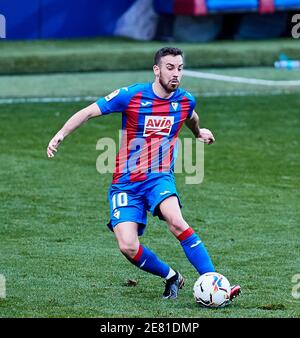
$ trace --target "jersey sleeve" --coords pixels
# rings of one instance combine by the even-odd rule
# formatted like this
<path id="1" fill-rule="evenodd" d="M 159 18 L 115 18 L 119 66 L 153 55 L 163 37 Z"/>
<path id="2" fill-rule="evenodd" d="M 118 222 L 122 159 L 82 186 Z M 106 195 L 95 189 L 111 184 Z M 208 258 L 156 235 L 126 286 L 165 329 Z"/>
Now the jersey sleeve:
<path id="1" fill-rule="evenodd" d="M 115 112 L 121 112 L 125 111 L 128 104 L 130 100 L 130 94 L 128 90 L 128 88 L 122 88 L 114 91 L 108 95 L 104 97 L 97 100 L 96 103 L 100 109 L 102 114 L 105 115 Z"/>
<path id="2" fill-rule="evenodd" d="M 187 118 L 191 118 L 191 117 L 196 105 L 196 101 L 193 95 L 188 92 L 187 91 L 187 95 L 190 101 L 190 108 L 188 112 Z"/>

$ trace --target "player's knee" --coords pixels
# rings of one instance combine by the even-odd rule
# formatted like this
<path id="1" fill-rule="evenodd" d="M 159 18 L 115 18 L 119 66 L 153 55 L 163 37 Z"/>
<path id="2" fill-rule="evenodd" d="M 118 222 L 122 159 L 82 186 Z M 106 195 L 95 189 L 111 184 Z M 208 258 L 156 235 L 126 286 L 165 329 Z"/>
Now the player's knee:
<path id="1" fill-rule="evenodd" d="M 139 248 L 139 244 L 138 243 L 122 242 L 120 243 L 119 241 L 119 248 L 122 254 L 126 256 L 126 257 L 133 258 L 137 253 Z"/>
<path id="2" fill-rule="evenodd" d="M 178 233 L 182 233 L 183 231 L 187 229 L 188 226 L 184 219 L 180 216 L 178 216 L 174 215 L 169 218 L 167 222 L 170 230 L 173 234 L 177 235 Z"/>

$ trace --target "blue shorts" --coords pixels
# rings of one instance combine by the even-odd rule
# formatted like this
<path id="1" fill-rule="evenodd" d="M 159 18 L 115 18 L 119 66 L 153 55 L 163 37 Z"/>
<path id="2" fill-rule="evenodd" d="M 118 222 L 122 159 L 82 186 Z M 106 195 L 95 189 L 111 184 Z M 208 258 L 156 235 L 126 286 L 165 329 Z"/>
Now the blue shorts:
<path id="1" fill-rule="evenodd" d="M 161 175 L 140 182 L 112 184 L 109 190 L 110 214 L 110 221 L 107 225 L 111 231 L 119 223 L 129 221 L 137 223 L 139 224 L 138 235 L 141 236 L 145 229 L 147 221 L 147 211 L 151 212 L 153 216 L 157 216 L 161 219 L 164 220 L 159 208 L 159 204 L 165 199 L 173 195 L 177 196 L 181 208 L 180 199 L 176 189 L 175 181 L 173 175 L 165 174 Z"/>

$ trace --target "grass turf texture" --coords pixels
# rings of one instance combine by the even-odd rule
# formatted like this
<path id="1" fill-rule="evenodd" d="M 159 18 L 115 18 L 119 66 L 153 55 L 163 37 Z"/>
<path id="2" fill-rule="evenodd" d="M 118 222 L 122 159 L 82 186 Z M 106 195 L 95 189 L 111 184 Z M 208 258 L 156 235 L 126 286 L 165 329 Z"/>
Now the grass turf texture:
<path id="1" fill-rule="evenodd" d="M 4 75 L 0 76 L 0 99 L 5 98 L 56 97 L 79 97 L 92 96 L 96 98 L 106 95 L 117 88 L 128 85 L 130 83 L 153 81 L 154 78 L 153 71 L 144 71 L 100 72 L 52 74 L 12 75 L 8 76 Z M 300 85 L 296 86 L 267 86 L 248 84 L 233 83 L 188 77 L 183 76 L 182 86 L 199 96 L 208 95 L 247 95 L 289 93 L 300 93 Z M 253 78 L 278 81 L 285 80 L 300 80 L 300 69 L 290 70 L 278 70 L 271 67 L 243 67 L 245 68 L 207 69 L 204 71 L 230 76 L 239 76 L 247 78 Z"/>
<path id="2" fill-rule="evenodd" d="M 1 41 L 0 67 L 0 74 L 19 74 L 87 71 L 147 70 L 153 65 L 153 51 L 170 44 L 163 42 L 139 42 L 126 39 L 112 39 L 101 38 L 97 39 L 65 40 L 9 41 Z M 184 49 L 186 57 L 186 66 L 190 68 L 205 67 L 228 67 L 259 66 L 272 66 L 281 53 L 286 53 L 288 57 L 298 59 L 300 50 L 299 41 L 288 39 L 280 39 L 264 41 L 221 41 L 198 44 L 178 43 L 170 43 Z"/>
<path id="3" fill-rule="evenodd" d="M 218 271 L 224 274 L 233 283 L 241 283 L 244 295 L 229 308 L 213 310 L 199 308 L 193 300 L 192 287 L 198 275 L 187 261 L 179 244 L 168 231 L 164 223 L 151 217 L 142 242 L 153 249 L 163 259 L 182 272 L 187 281 L 177 301 L 166 301 L 161 299 L 163 284 L 161 279 L 139 270 L 133 266 L 119 253 L 113 236 L 106 228 L 109 207 L 106 195 L 112 176 L 98 174 L 95 167 L 97 157 L 96 142 L 101 137 L 117 137 L 116 125 L 120 126 L 120 118 L 117 114 L 92 120 L 64 141 L 56 157 L 51 160 L 46 158 L 46 146 L 49 140 L 66 119 L 87 103 L 35 104 L 0 106 L 1 129 L 0 184 L 1 221 L 0 272 L 6 277 L 7 299 L 0 299 L 0 317 L 295 317 L 299 317 L 299 301 L 292 297 L 292 275 L 299 273 L 299 136 L 298 138 L 300 95 L 262 96 L 203 98 L 200 112 L 204 127 L 213 129 L 217 143 L 205 148 L 205 181 L 199 186 L 184 185 L 184 175 L 177 175 L 177 186 L 184 205 L 183 214 L 192 227 L 199 233 L 211 255 Z M 134 287 L 126 286 L 127 279 L 135 279 L 139 283 Z M 184 128 L 181 135 L 186 137 L 191 134 Z"/>

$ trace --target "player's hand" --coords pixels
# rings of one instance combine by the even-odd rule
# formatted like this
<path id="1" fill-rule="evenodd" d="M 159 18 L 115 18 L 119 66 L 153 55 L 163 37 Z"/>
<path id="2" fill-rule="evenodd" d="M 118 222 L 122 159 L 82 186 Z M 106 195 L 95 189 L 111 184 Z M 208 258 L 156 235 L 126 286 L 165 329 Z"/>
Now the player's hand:
<path id="1" fill-rule="evenodd" d="M 61 142 L 63 141 L 64 137 L 62 133 L 60 132 L 58 132 L 51 140 L 48 145 L 47 150 L 47 154 L 48 158 L 50 158 L 54 157 L 54 156 L 57 151 L 57 149 Z"/>
<path id="2" fill-rule="evenodd" d="M 201 128 L 200 130 L 200 134 L 198 138 L 198 140 L 207 144 L 212 144 L 215 140 L 215 139 L 211 131 L 210 130 L 205 128 Z"/>

